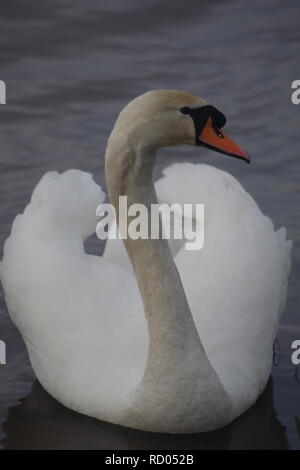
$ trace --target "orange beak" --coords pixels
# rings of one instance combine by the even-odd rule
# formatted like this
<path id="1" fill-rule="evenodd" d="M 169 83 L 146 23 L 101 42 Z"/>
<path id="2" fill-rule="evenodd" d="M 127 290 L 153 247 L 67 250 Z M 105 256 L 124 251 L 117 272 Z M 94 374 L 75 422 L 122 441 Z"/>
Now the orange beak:
<path id="1" fill-rule="evenodd" d="M 218 129 L 213 126 L 211 117 L 209 117 L 205 125 L 198 138 L 199 143 L 211 149 L 221 153 L 245 160 L 249 164 L 251 158 L 249 154 L 240 147 L 230 138 L 222 131 Z"/>

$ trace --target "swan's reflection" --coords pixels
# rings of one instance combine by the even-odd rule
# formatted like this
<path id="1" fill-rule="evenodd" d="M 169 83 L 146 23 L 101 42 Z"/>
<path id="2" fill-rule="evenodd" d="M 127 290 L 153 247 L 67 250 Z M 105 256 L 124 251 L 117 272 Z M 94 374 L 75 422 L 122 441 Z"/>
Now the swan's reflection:
<path id="1" fill-rule="evenodd" d="M 288 444 L 285 427 L 278 421 L 273 404 L 273 392 L 272 379 L 270 379 L 266 389 L 253 407 L 241 416 L 232 424 L 221 430 L 205 434 L 183 435 L 169 435 L 141 432 L 102 422 L 71 411 L 60 404 L 46 393 L 39 383 L 35 383 L 30 395 L 24 399 L 21 404 L 12 408 L 4 427 L 6 434 L 3 446 L 8 449 L 127 449 L 236 449 L 288 449 Z"/>

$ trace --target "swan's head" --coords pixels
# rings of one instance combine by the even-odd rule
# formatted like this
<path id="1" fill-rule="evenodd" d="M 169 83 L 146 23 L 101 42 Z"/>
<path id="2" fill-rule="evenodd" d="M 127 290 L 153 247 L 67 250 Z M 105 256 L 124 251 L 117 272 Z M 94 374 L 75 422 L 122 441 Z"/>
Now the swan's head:
<path id="1" fill-rule="evenodd" d="M 116 123 L 113 133 L 118 132 L 119 136 L 128 136 L 131 146 L 136 144 L 156 148 L 186 144 L 206 147 L 212 150 L 249 161 L 251 156 L 246 152 L 224 133 L 223 128 L 226 122 L 225 116 L 207 101 L 192 93 L 178 90 L 154 90 L 146 93 L 134 99 L 121 112 Z"/>

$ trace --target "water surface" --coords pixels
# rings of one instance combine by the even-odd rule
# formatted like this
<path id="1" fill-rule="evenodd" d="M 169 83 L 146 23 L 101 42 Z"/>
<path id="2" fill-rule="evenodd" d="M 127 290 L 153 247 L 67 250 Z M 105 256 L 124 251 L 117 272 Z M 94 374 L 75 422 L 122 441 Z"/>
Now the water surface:
<path id="1" fill-rule="evenodd" d="M 64 0 L 48 2 L 11 0 L 0 2 L 0 78 L 7 83 L 7 105 L 0 105 L 0 205 L 0 249 L 8 235 L 13 218 L 25 207 L 34 186 L 46 171 L 78 168 L 92 172 L 95 178 L 104 188 L 103 156 L 107 137 L 120 109 L 133 97 L 149 89 L 174 88 L 190 90 L 212 101 L 228 117 L 227 129 L 253 157 L 252 164 L 247 167 L 240 162 L 202 149 L 179 148 L 161 151 L 156 168 L 156 177 L 164 166 L 176 161 L 201 161 L 225 169 L 235 175 L 256 200 L 264 212 L 272 217 L 276 227 L 287 226 L 289 238 L 294 239 L 293 264 L 287 307 L 279 330 L 280 356 L 279 365 L 273 369 L 273 379 L 255 407 L 226 429 L 206 435 L 169 437 L 150 435 L 99 422 L 67 410 L 51 398 L 36 382 L 20 335 L 9 320 L 1 291 L 0 318 L 0 339 L 6 340 L 8 352 L 7 364 L 0 367 L 0 426 L 0 438 L 5 448 L 233 448 L 300 448 L 300 439 L 296 429 L 296 417 L 300 417 L 300 386 L 290 359 L 292 341 L 300 338 L 299 313 L 300 237 L 299 214 L 300 201 L 299 186 L 300 157 L 299 153 L 300 107 L 290 104 L 291 81 L 299 78 L 300 31 L 299 26 L 300 3 L 296 0 L 269 0 L 246 2 L 239 0 L 201 0 L 162 2 L 158 0 L 128 1 Z M 89 250 L 99 250 L 99 243 L 94 241 L 90 245 Z"/>

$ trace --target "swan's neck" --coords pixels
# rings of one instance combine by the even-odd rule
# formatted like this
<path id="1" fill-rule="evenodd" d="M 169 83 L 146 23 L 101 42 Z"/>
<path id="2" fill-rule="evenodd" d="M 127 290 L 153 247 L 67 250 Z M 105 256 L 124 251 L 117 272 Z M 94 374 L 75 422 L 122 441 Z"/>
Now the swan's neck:
<path id="1" fill-rule="evenodd" d="M 141 239 L 133 240 L 128 238 L 124 243 L 134 268 L 143 302 L 149 330 L 149 352 L 143 379 L 137 389 L 136 397 L 138 402 L 145 403 L 145 399 L 154 406 L 167 400 L 172 405 L 176 401 L 180 400 L 184 402 L 191 399 L 191 394 L 199 394 L 199 384 L 206 391 L 211 388 L 218 392 L 217 400 L 223 400 L 225 393 L 206 355 L 195 326 L 182 284 L 167 241 L 163 239 Z M 151 204 L 157 204 L 157 199 L 152 178 L 152 172 L 155 160 L 155 150 L 151 146 L 143 147 L 138 145 L 133 149 L 125 145 L 121 151 L 110 142 L 107 149 L 106 158 L 106 178 L 110 198 L 119 217 L 119 195 L 126 195 L 128 199 L 128 205 L 137 203 L 144 204 L 150 213 Z M 135 412 L 139 408 L 135 402 Z"/>
<path id="2" fill-rule="evenodd" d="M 129 238 L 124 242 L 134 269 L 143 301 L 146 316 L 148 321 L 150 345 L 149 358 L 146 371 L 156 375 L 167 374 L 166 368 L 178 367 L 178 361 L 182 362 L 189 350 L 194 351 L 202 348 L 186 298 L 184 290 L 167 241 L 163 239 L 141 239 L 133 240 Z M 151 148 L 144 148 L 133 154 L 127 151 L 127 157 L 108 155 L 106 161 L 106 176 L 110 199 L 114 205 L 119 219 L 119 195 L 127 195 L 128 206 L 136 203 L 143 204 L 151 214 L 151 205 L 158 203 L 152 178 L 152 171 L 155 159 L 155 151 Z M 151 223 L 149 218 L 148 223 L 149 228 Z"/>

